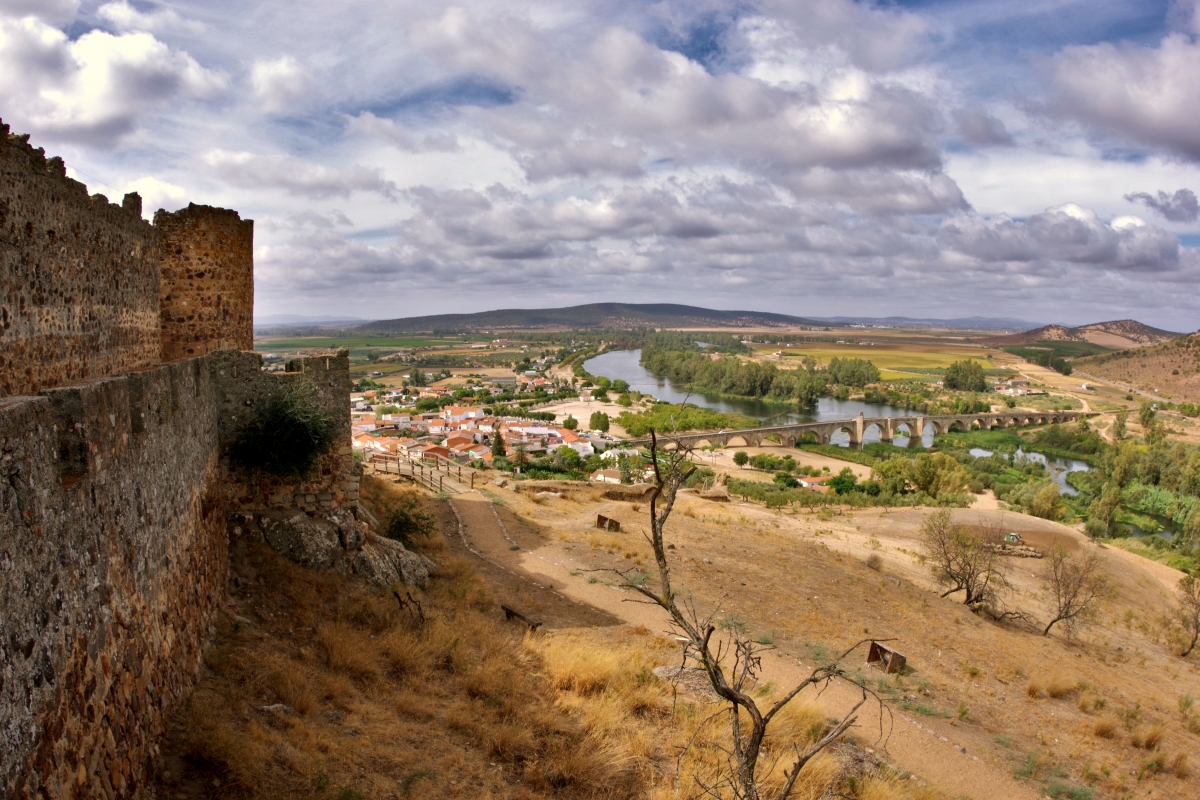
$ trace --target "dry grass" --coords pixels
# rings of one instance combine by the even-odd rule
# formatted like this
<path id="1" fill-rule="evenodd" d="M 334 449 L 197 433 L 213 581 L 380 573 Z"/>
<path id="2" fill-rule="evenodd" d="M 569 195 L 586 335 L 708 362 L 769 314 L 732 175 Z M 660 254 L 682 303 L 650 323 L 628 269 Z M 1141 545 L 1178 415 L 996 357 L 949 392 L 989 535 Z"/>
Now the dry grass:
<path id="1" fill-rule="evenodd" d="M 675 645 L 642 628 L 552 632 L 520 639 L 499 621 L 470 567 L 450 560 L 421 598 L 430 620 L 421 626 L 400 612 L 389 594 L 343 579 L 304 571 L 257 545 L 236 547 L 235 568 L 245 588 L 233 597 L 237 615 L 220 619 L 217 643 L 206 659 L 208 670 L 173 730 L 167 749 L 163 796 L 202 797 L 219 781 L 222 797 L 247 798 L 358 796 L 536 798 L 663 798 L 673 795 L 676 752 L 695 734 L 695 742 L 681 763 L 681 786 L 694 788 L 694 777 L 713 779 L 729 769 L 722 747 L 729 735 L 727 718 L 701 726 L 714 707 L 674 693 L 651 669 L 676 660 Z M 795 798 L 817 800 L 831 784 L 858 797 L 897 800 L 936 796 L 882 774 L 846 775 L 837 756 L 825 753 L 805 767 Z M 764 756 L 766 788 L 778 788 L 794 744 L 804 746 L 827 731 L 828 720 L 817 705 L 796 701 L 777 717 Z M 281 711 L 260 710 L 275 703 L 290 707 Z"/>
<path id="2" fill-rule="evenodd" d="M 246 591 L 234 596 L 241 617 L 258 616 L 252 625 L 227 616 L 219 622 L 218 641 L 205 660 L 210 673 L 198 686 L 169 741 L 168 787 L 172 797 L 220 781 L 223 797 L 319 797 L 323 786 L 351 789 L 369 796 L 634 797 L 644 793 L 651 771 L 631 769 L 624 750 L 598 745 L 588 723 L 558 704 L 558 692 L 539 679 L 539 659 L 488 611 L 473 572 L 453 562 L 421 598 L 431 619 L 422 627 L 400 612 L 390 593 L 299 569 L 262 547 L 244 545 L 238 548 L 236 570 L 249 578 Z M 290 707 L 286 711 L 262 711 L 275 703 Z M 423 770 L 421 779 L 404 784 L 415 770 Z"/>
<path id="3" fill-rule="evenodd" d="M 1097 737 L 1106 739 L 1111 738 L 1115 735 L 1117 727 L 1117 722 L 1111 718 L 1103 718 L 1096 721 L 1093 727 L 1093 734 Z"/>
<path id="4" fill-rule="evenodd" d="M 1190 777 L 1189 758 L 1186 752 L 1181 751 L 1176 753 L 1170 762 L 1170 768 L 1176 778 L 1185 779 Z"/>
<path id="5" fill-rule="evenodd" d="M 1053 675 L 1048 681 L 1046 685 L 1046 693 L 1050 698 L 1059 699 L 1068 696 L 1077 691 L 1076 687 L 1074 682 L 1070 681 L 1059 675 Z"/>
<path id="6" fill-rule="evenodd" d="M 1158 748 L 1164 739 L 1166 732 L 1165 726 L 1157 725 L 1141 736 L 1140 746 L 1148 750 L 1154 750 Z"/>
<path id="7" fill-rule="evenodd" d="M 1030 679 L 1025 686 L 1025 692 L 1028 697 L 1033 698 L 1039 697 L 1043 689 L 1041 682 L 1036 679 Z"/>

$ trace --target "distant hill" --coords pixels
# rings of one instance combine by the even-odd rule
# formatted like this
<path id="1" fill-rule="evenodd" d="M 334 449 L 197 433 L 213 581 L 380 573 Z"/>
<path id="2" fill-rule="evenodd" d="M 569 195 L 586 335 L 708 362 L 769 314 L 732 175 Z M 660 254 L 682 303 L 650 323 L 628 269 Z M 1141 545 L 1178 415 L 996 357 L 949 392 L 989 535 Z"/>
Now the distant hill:
<path id="1" fill-rule="evenodd" d="M 371 321 L 367 318 L 355 317 L 342 317 L 325 315 L 317 316 L 309 316 L 293 314 L 277 314 L 271 315 L 255 316 L 254 323 L 255 328 L 284 327 L 347 327 L 362 324 Z"/>
<path id="2" fill-rule="evenodd" d="M 1112 350 L 1122 350 L 1161 343 L 1179 338 L 1182 334 L 1154 328 L 1129 319 L 1096 323 L 1075 327 L 1068 327 L 1060 325 L 1048 325 L 1021 333 L 987 339 L 984 343 L 1001 347 L 1008 345 L 1030 345 L 1042 342 L 1085 342 Z"/>
<path id="3" fill-rule="evenodd" d="M 558 329 L 669 327 L 825 327 L 824 323 L 804 318 L 764 312 L 715 310 L 676 304 L 645 304 L 597 303 L 564 308 L 542 309 L 506 309 L 466 314 L 449 314 L 376 321 L 354 329 L 366 333 L 412 333 L 438 331 L 468 332 L 481 330 L 530 329 Z"/>
<path id="4" fill-rule="evenodd" d="M 1026 330 L 1036 327 L 1037 323 L 1011 318 L 974 317 L 945 319 L 929 318 L 915 318 L 899 316 L 881 317 L 814 317 L 818 321 L 841 325 L 851 325 L 862 324 L 875 326 L 879 325 L 906 328 L 943 328 L 973 330 Z"/>
<path id="5" fill-rule="evenodd" d="M 1200 333 L 1177 337 L 1172 341 L 1073 360 L 1072 365 L 1076 372 L 1131 386 L 1151 393 L 1155 391 L 1176 401 L 1200 402 Z"/>

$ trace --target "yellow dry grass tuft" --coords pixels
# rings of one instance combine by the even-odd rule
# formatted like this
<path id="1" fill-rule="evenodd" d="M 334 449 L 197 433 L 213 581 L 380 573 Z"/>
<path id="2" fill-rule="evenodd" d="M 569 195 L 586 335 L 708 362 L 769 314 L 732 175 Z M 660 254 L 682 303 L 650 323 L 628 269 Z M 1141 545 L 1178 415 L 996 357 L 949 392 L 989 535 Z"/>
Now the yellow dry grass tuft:
<path id="1" fill-rule="evenodd" d="M 1097 720 L 1092 729 L 1095 736 L 1101 738 L 1112 738 L 1115 734 L 1117 728 L 1117 724 L 1115 720 L 1111 718 L 1105 718 Z"/>
<path id="2" fill-rule="evenodd" d="M 1046 689 L 1047 696 L 1051 698 L 1058 699 L 1068 696 L 1077 691 L 1075 683 L 1057 674 L 1052 676 L 1047 682 Z"/>
<path id="3" fill-rule="evenodd" d="M 1043 688 L 1041 682 L 1035 679 L 1030 679 L 1025 686 L 1026 695 L 1031 698 L 1036 698 L 1040 696 Z"/>
<path id="4" fill-rule="evenodd" d="M 1187 752 L 1179 751 L 1173 757 L 1170 762 L 1170 767 L 1175 777 L 1182 780 L 1190 777 L 1189 758 Z"/>

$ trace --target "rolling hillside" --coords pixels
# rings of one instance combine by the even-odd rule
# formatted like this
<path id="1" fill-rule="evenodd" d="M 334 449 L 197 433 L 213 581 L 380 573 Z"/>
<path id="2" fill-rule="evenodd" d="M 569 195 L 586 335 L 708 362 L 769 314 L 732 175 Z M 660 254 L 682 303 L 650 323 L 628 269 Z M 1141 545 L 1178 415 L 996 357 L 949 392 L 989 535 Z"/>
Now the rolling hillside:
<path id="1" fill-rule="evenodd" d="M 1015 345 L 1027 345 L 1050 342 L 1084 342 L 1111 350 L 1122 350 L 1165 342 L 1178 338 L 1181 334 L 1150 327 L 1134 320 L 1129 319 L 1096 323 L 1072 328 L 1060 325 L 1049 325 L 1021 333 L 987 339 L 986 343 L 996 346 Z"/>
<path id="2" fill-rule="evenodd" d="M 354 329 L 366 333 L 462 332 L 511 329 L 563 329 L 669 327 L 676 328 L 701 327 L 825 327 L 824 323 L 793 316 L 761 312 L 715 310 L 676 304 L 644 304 L 599 303 L 556 309 L 506 309 L 467 314 L 448 314 L 377 321 Z"/>
<path id="3" fill-rule="evenodd" d="M 1077 359 L 1071 363 L 1077 372 L 1128 385 L 1150 392 L 1157 389 L 1159 393 L 1176 401 L 1200 402 L 1200 333 L 1177 338 L 1169 342 Z"/>

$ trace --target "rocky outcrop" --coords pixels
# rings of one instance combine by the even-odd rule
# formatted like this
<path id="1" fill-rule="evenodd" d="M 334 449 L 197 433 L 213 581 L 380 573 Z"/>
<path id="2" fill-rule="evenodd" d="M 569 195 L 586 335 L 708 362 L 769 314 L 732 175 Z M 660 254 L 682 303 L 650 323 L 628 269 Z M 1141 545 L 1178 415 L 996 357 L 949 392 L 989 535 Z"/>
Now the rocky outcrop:
<path id="1" fill-rule="evenodd" d="M 260 517 L 260 527 L 264 541 L 274 550 L 288 559 L 302 566 L 320 571 L 329 570 L 335 566 L 344 552 L 339 539 L 337 526 L 328 520 L 312 517 L 302 511 L 289 511 L 284 513 L 268 512 Z"/>
<path id="2" fill-rule="evenodd" d="M 372 534 L 364 522 L 360 520 L 349 509 L 334 509 L 318 515 L 310 515 L 302 511 L 268 511 L 254 519 L 244 514 L 237 529 L 245 528 L 253 538 L 266 544 L 281 555 L 302 566 L 321 571 L 337 571 L 357 574 L 378 586 L 391 586 L 399 582 L 424 588 L 437 565 L 428 558 L 408 550 L 399 542 Z"/>
<path id="3" fill-rule="evenodd" d="M 420 554 L 409 551 L 396 541 L 372 535 L 353 559 L 353 568 L 355 573 L 380 586 L 389 586 L 399 582 L 424 588 L 431 572 L 435 571 L 437 567 L 435 563 Z"/>

